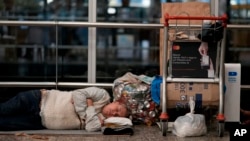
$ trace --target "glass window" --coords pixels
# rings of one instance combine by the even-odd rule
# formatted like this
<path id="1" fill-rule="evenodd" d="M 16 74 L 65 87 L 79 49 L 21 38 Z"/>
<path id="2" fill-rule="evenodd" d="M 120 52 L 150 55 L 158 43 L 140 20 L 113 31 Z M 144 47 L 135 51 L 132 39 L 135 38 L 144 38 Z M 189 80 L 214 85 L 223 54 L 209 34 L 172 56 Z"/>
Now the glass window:
<path id="1" fill-rule="evenodd" d="M 58 60 L 58 80 L 60 81 L 81 82 L 87 82 L 88 58 L 88 28 L 86 27 L 59 27 L 58 30 Z"/>
<path id="2" fill-rule="evenodd" d="M 159 29 L 131 29 L 124 27 L 125 28 L 109 28 L 108 29 L 100 28 L 97 29 L 97 42 L 96 40 L 97 48 L 97 82 L 113 82 L 114 79 L 122 75 L 127 72 L 132 72 L 136 74 L 146 74 L 151 76 L 159 74 Z M 97 14 L 97 21 L 100 22 L 128 23 L 137 23 L 141 24 L 154 23 L 160 23 L 160 18 L 161 14 L 160 10 L 161 1 L 159 0 L 108 0 L 108 3 L 105 3 L 105 0 L 99 0 L 97 6 L 98 11 Z M 108 7 L 104 10 L 103 7 Z M 105 79 L 101 78 L 105 77 Z"/>
<path id="3" fill-rule="evenodd" d="M 98 1 L 97 10 L 98 8 L 97 14 L 98 12 L 97 19 L 98 21 L 107 22 L 119 22 L 148 23 L 159 23 L 159 19 L 161 14 L 160 10 L 161 1 L 159 0 L 108 0 L 108 3 L 105 2 L 105 0 L 100 0 Z M 106 6 L 106 9 L 102 8 Z"/>
<path id="4" fill-rule="evenodd" d="M 230 21 L 234 23 L 239 23 L 239 24 L 243 23 L 241 24 L 247 23 L 250 21 L 248 20 L 250 16 L 250 1 L 248 0 L 240 0 L 242 1 L 236 0 L 231 0 L 230 3 L 230 13 L 229 13 L 231 17 Z"/>
<path id="5" fill-rule="evenodd" d="M 108 29 L 98 28 L 97 33 L 97 82 L 113 82 L 115 78 L 120 76 L 127 72 L 131 72 L 137 74 L 144 74 L 152 76 L 159 74 L 159 29 L 136 29 L 118 28 Z"/>
<path id="6" fill-rule="evenodd" d="M 24 25 L 16 26 L 11 26 L 5 25 L 0 27 L 0 56 L 1 60 L 0 63 L 1 67 L 0 76 L 1 81 L 52 81 L 54 82 L 58 80 L 60 81 L 87 82 L 86 69 L 87 71 L 88 27 L 71 27 L 57 26 L 59 27 L 51 26 L 28 26 Z M 88 21 L 88 1 L 84 0 L 55 0 L 57 1 L 49 0 L 2 0 L 0 3 L 0 10 L 1 20 L 22 21 Z"/>
<path id="7" fill-rule="evenodd" d="M 250 48 L 249 50 L 250 44 L 249 38 L 250 34 L 250 29 L 248 28 L 239 28 L 241 29 L 235 28 L 237 29 L 229 29 L 228 32 L 228 45 L 229 47 L 227 48 L 228 52 L 226 56 L 226 60 L 227 62 L 240 63 L 241 65 L 241 77 L 242 75 L 241 84 L 244 85 L 249 85 L 250 81 L 244 78 L 248 78 L 248 74 L 250 69 L 250 61 L 249 63 L 250 57 Z M 247 25 L 249 24 L 250 10 L 250 1 L 248 0 L 231 0 L 227 2 L 229 6 L 228 9 L 229 20 L 230 24 L 237 25 Z"/>

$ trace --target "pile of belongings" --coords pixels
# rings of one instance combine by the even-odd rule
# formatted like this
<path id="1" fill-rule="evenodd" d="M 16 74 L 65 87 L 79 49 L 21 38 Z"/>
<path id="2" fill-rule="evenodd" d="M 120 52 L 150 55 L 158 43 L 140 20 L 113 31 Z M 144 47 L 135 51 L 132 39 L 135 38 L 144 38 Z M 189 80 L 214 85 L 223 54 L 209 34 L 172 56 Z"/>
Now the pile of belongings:
<path id="1" fill-rule="evenodd" d="M 114 81 L 113 91 L 114 101 L 118 101 L 123 103 L 126 105 L 130 112 L 130 118 L 134 124 L 140 124 L 142 123 L 147 125 L 150 126 L 155 123 L 159 121 L 160 107 L 159 109 L 160 101 L 160 84 L 162 81 L 162 79 L 155 79 L 161 77 L 149 77 L 145 75 L 138 75 L 140 76 L 130 73 L 132 72 L 128 72 L 122 76 L 118 78 Z M 153 81 L 158 86 L 157 89 L 153 89 Z M 153 93 L 152 94 L 152 89 L 155 92 Z M 156 81 L 156 80 L 160 80 L 161 81 Z"/>

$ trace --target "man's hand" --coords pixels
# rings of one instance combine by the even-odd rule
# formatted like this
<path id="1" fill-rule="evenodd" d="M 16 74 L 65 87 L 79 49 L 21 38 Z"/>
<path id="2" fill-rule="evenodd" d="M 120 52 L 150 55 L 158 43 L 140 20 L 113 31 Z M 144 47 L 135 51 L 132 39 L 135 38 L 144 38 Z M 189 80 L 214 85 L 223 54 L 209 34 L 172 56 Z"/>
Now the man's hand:
<path id="1" fill-rule="evenodd" d="M 104 121 L 99 115 L 98 117 L 100 121 L 102 127 L 104 125 Z"/>
<path id="2" fill-rule="evenodd" d="M 204 42 L 201 42 L 201 44 L 199 48 L 198 47 L 198 51 L 202 57 L 202 55 L 207 55 L 208 53 L 208 43 Z"/>
<path id="3" fill-rule="evenodd" d="M 87 106 L 93 106 L 93 100 L 88 98 L 87 101 Z"/>

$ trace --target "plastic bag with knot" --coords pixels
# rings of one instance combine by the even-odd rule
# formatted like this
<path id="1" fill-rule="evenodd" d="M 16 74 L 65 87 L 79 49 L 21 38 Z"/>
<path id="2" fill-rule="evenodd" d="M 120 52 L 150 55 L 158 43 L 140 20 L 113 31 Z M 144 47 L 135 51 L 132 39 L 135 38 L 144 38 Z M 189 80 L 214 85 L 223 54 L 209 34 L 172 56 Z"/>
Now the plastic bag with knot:
<path id="1" fill-rule="evenodd" d="M 194 109 L 195 103 L 192 96 L 191 98 L 190 96 L 189 106 L 190 104 L 190 112 L 183 116 L 179 116 L 174 122 L 172 132 L 174 134 L 177 136 L 182 137 L 199 136 L 205 135 L 207 133 L 207 129 L 205 121 L 205 116 L 201 114 L 194 114 Z"/>

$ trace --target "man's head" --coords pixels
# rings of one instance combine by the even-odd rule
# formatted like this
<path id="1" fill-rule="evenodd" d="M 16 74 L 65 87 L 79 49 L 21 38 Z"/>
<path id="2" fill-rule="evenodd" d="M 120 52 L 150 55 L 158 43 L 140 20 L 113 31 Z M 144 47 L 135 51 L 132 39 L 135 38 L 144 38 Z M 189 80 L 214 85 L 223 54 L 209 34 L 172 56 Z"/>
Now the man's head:
<path id="1" fill-rule="evenodd" d="M 116 101 L 114 102 L 113 102 L 103 107 L 102 112 L 102 113 L 106 118 L 113 117 L 124 117 L 128 116 L 128 111 L 125 105 Z"/>

